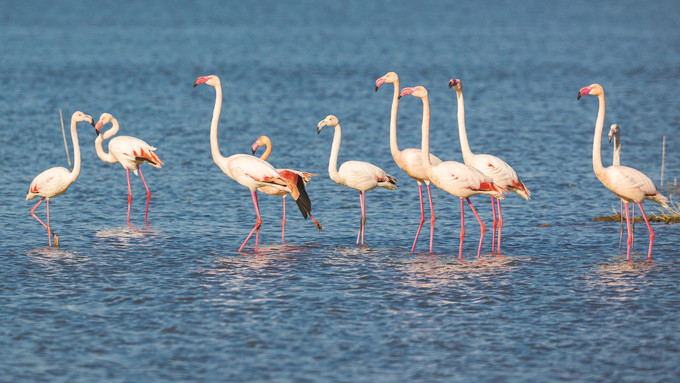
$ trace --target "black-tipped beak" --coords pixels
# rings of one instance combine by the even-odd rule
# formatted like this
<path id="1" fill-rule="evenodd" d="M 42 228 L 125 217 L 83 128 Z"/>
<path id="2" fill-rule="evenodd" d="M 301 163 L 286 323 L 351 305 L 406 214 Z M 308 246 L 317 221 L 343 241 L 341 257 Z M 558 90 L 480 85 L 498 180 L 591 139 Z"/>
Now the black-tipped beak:
<path id="1" fill-rule="evenodd" d="M 375 92 L 377 92 L 379 88 L 380 87 L 376 85 L 375 88 Z"/>
<path id="2" fill-rule="evenodd" d="M 400 93 L 398 96 L 398 101 L 402 96 Z"/>
<path id="3" fill-rule="evenodd" d="M 197 82 L 194 82 L 193 87 L 194 88 L 198 85 Z"/>
<path id="4" fill-rule="evenodd" d="M 252 155 L 254 155 L 256 151 L 256 149 L 252 149 Z"/>
<path id="5" fill-rule="evenodd" d="M 450 81 L 448 84 L 448 88 L 451 89 L 453 86 L 453 82 Z"/>
<path id="6" fill-rule="evenodd" d="M 580 90 L 577 97 L 577 101 L 580 100 L 581 96 L 582 98 L 581 92 Z"/>
<path id="7" fill-rule="evenodd" d="M 95 127 L 95 133 L 98 137 L 99 136 L 99 132 Z"/>

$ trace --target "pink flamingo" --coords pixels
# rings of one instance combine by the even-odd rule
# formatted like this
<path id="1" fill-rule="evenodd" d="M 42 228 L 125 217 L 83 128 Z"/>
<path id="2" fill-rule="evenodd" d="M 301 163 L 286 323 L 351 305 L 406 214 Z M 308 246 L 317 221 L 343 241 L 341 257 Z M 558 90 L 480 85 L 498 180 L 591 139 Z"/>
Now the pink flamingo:
<path id="1" fill-rule="evenodd" d="M 464 211 L 463 199 L 467 200 L 481 227 L 481 236 L 479 244 L 477 257 L 481 257 L 481 249 L 486 229 L 469 199 L 471 195 L 484 194 L 501 199 L 505 198 L 501 193 L 507 193 L 507 190 L 495 184 L 493 180 L 475 168 L 453 161 L 443 162 L 435 166 L 430 162 L 429 153 L 429 124 L 430 118 L 428 94 L 426 89 L 421 86 L 404 88 L 401 91 L 400 96 L 411 95 L 421 98 L 423 103 L 422 144 L 422 163 L 429 180 L 439 188 L 455 196 L 460 198 L 461 208 L 461 228 L 459 252 L 459 259 L 462 259 L 462 247 L 465 234 Z"/>
<path id="2" fill-rule="evenodd" d="M 77 110 L 72 116 L 71 123 L 71 133 L 74 150 L 74 166 L 72 172 L 62 167 L 53 167 L 39 174 L 31 183 L 25 200 L 30 200 L 38 196 L 42 197 L 38 203 L 30 210 L 30 214 L 47 229 L 49 247 L 52 246 L 52 235 L 54 235 L 54 246 L 59 247 L 59 238 L 51 229 L 49 217 L 49 205 L 50 199 L 64 193 L 69 187 L 78 178 L 81 168 L 81 161 L 78 137 L 76 128 L 78 122 L 87 121 L 94 125 L 92 117 Z M 43 223 L 35 214 L 34 211 L 44 200 L 47 200 L 47 224 Z"/>
<path id="3" fill-rule="evenodd" d="M 464 102 L 462 90 L 462 82 L 458 79 L 451 79 L 449 82 L 449 88 L 454 88 L 457 94 L 458 108 L 458 124 L 461 147 L 464 163 L 477 169 L 488 177 L 492 178 L 495 184 L 503 188 L 514 192 L 526 200 L 529 200 L 531 194 L 529 190 L 521 181 L 519 177 L 512 167 L 498 157 L 486 154 L 473 154 L 470 149 L 466 132 Z M 498 221 L 496 215 L 494 196 L 491 196 L 493 219 L 493 227 L 492 252 L 494 249 L 494 245 L 496 229 L 498 226 L 498 242 L 497 251 L 501 253 L 501 236 L 503 221 L 500 199 L 497 199 L 498 211 Z"/>
<path id="4" fill-rule="evenodd" d="M 650 233 L 650 242 L 648 256 L 651 260 L 651 252 L 655 235 L 643 209 L 641 203 L 647 199 L 660 204 L 667 208 L 667 199 L 656 188 L 651 179 L 639 171 L 630 167 L 615 165 L 604 168 L 601 159 L 601 142 L 605 112 L 605 98 L 603 89 L 598 83 L 581 88 L 578 94 L 577 100 L 587 94 L 597 96 L 599 101 L 599 108 L 596 122 L 592 154 L 594 171 L 598 179 L 617 196 L 623 200 L 626 206 L 626 217 L 628 233 L 627 246 L 627 258 L 630 259 L 630 252 L 632 241 L 628 203 L 636 202 L 644 218 Z"/>
<path id="5" fill-rule="evenodd" d="M 392 155 L 396 163 L 405 173 L 416 181 L 418 185 L 421 211 L 421 218 L 414 242 L 411 251 L 414 252 L 418 237 L 425 220 L 424 208 L 422 190 L 422 182 L 426 183 L 431 212 L 430 248 L 430 252 L 432 252 L 435 217 L 431 195 L 430 184 L 422 164 L 422 157 L 420 149 L 410 148 L 399 150 L 397 142 L 397 136 L 396 125 L 399 97 L 399 78 L 395 72 L 389 72 L 384 76 L 376 80 L 375 91 L 384 83 L 394 83 L 394 89 L 390 121 L 390 147 Z M 430 161 L 435 166 L 443 162 L 434 155 L 430 154 Z"/>
<path id="6" fill-rule="evenodd" d="M 360 200 L 362 217 L 360 223 L 360 227 L 356 244 L 359 244 L 360 238 L 362 246 L 364 243 L 364 235 L 366 218 L 365 207 L 365 192 L 380 187 L 395 190 L 397 180 L 378 167 L 369 163 L 360 161 L 348 161 L 344 163 L 337 170 L 337 161 L 341 140 L 341 129 L 338 119 L 334 115 L 330 115 L 316 125 L 318 134 L 324 126 L 334 126 L 335 130 L 330 157 L 328 170 L 331 179 L 338 184 L 350 187 L 360 192 Z"/>
<path id="7" fill-rule="evenodd" d="M 302 211 L 311 212 L 311 203 L 307 195 L 302 195 L 295 184 L 284 178 L 276 171 L 272 165 L 251 155 L 241 154 L 236 154 L 226 158 L 222 156 L 219 150 L 217 135 L 218 126 L 222 103 L 222 91 L 220 79 L 216 75 L 198 77 L 192 87 L 205 83 L 214 87 L 216 91 L 216 98 L 211 125 L 210 138 L 212 155 L 215 162 L 225 174 L 250 190 L 257 218 L 256 224 L 238 250 L 240 252 L 254 232 L 256 232 L 255 252 L 258 250 L 259 234 L 262 221 L 260 216 L 256 190 L 263 187 L 269 186 L 291 194 Z"/>
<path id="8" fill-rule="evenodd" d="M 160 168 L 163 163 L 160 159 L 154 152 L 156 148 L 137 138 L 128 136 L 119 136 L 110 140 L 108 145 L 109 153 L 104 152 L 103 147 L 103 141 L 115 135 L 119 129 L 118 121 L 109 113 L 105 113 L 101 115 L 95 127 L 98 133 L 95 143 L 96 152 L 99 158 L 105 162 L 112 163 L 120 163 L 125 169 L 127 174 L 128 194 L 127 225 L 130 226 L 130 213 L 132 196 L 131 191 L 130 170 L 141 177 L 147 193 L 146 204 L 145 222 L 148 222 L 148 212 L 151 195 L 143 176 L 139 165 L 145 162 L 156 168 Z M 113 127 L 101 134 L 101 127 L 111 122 Z"/>
<path id="9" fill-rule="evenodd" d="M 295 185 L 301 194 L 306 194 L 306 182 L 310 181 L 311 177 L 317 175 L 313 174 L 289 169 L 276 169 L 282 177 L 288 180 L 291 184 Z M 269 195 L 283 196 L 283 208 L 282 231 L 281 243 L 285 244 L 284 238 L 285 234 L 285 224 L 286 220 L 285 215 L 285 199 L 288 194 L 288 191 L 282 190 L 269 186 L 263 187 L 257 190 Z M 259 146 L 266 146 L 266 150 L 260 159 L 266 161 L 270 154 L 271 154 L 272 146 L 270 139 L 266 136 L 261 136 L 252 146 L 252 154 L 254 155 Z M 321 224 L 315 220 L 311 213 L 311 205 L 309 211 L 309 212 L 301 209 L 302 214 L 305 219 L 307 219 L 307 213 L 315 224 L 320 233 L 322 228 Z"/>
<path id="10" fill-rule="evenodd" d="M 620 129 L 617 124 L 612 124 L 608 136 L 609 142 L 611 143 L 613 138 L 613 165 L 620 165 L 621 142 L 620 141 Z M 623 206 L 624 202 L 622 199 L 620 202 L 621 211 L 620 218 L 620 234 L 619 249 L 620 251 L 622 240 L 622 236 L 624 231 L 623 218 Z M 632 235 L 633 237 L 632 246 L 634 250 L 634 234 L 635 212 L 635 203 L 632 207 Z"/>

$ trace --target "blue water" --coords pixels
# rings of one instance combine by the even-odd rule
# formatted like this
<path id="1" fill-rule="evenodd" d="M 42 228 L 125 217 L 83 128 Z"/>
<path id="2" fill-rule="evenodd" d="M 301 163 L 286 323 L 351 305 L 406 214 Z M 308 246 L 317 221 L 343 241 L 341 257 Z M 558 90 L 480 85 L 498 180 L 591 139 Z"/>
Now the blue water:
<path id="1" fill-rule="evenodd" d="M 410 1 L 188 2 L 27 2 L 7 0 L 0 3 L 0 159 L 4 170 L 0 192 L 0 382 L 161 382 L 170 381 L 385 382 L 678 381 L 680 377 L 679 226 L 657 224 L 652 261 L 646 261 L 647 228 L 638 224 L 632 264 L 618 250 L 619 223 L 592 222 L 593 217 L 610 214 L 620 201 L 595 178 L 591 161 L 592 137 L 598 105 L 595 96 L 575 101 L 579 88 L 599 82 L 607 94 L 606 127 L 615 122 L 622 128 L 622 163 L 637 168 L 659 183 L 663 135 L 666 139 L 664 181 L 679 178 L 680 68 L 679 2 L 414 2 Z M 452 77 L 464 81 L 468 134 L 473 152 L 495 154 L 513 166 L 533 193 L 529 203 L 514 195 L 504 200 L 503 257 L 492 255 L 488 231 L 481 260 L 475 259 L 479 226 L 468 209 L 464 262 L 458 261 L 459 199 L 433 188 L 437 216 L 434 253 L 428 253 L 429 223 L 424 228 L 416 254 L 409 253 L 419 218 L 416 184 L 392 162 L 388 137 L 392 84 L 374 92 L 374 80 L 392 70 L 399 74 L 402 87 L 424 85 L 429 91 L 432 116 L 432 152 L 443 159 L 461 161 L 456 120 L 456 96 L 446 85 Z M 37 200 L 24 201 L 31 179 L 50 166 L 67 166 L 59 120 L 60 107 L 67 122 L 76 109 L 95 117 L 107 111 L 119 119 L 122 134 L 138 137 L 157 147 L 164 168 L 142 167 L 152 194 L 148 228 L 144 224 L 144 189 L 139 177 L 133 177 L 132 229 L 125 226 L 127 185 L 123 167 L 102 162 L 95 154 L 93 129 L 82 122 L 79 129 L 83 163 L 81 175 L 66 193 L 50 201 L 51 224 L 62 240 L 59 249 L 48 248 L 46 230 L 28 214 Z M 280 245 L 281 198 L 260 195 L 263 222 L 259 253 L 236 251 L 256 220 L 249 192 L 221 172 L 210 157 L 209 130 L 215 93 L 207 84 L 192 88 L 195 77 L 212 74 L 220 76 L 225 94 L 219 136 L 222 154 L 249 153 L 251 144 L 264 133 L 274 141 L 271 163 L 318 174 L 307 186 L 322 233 L 288 200 L 286 246 Z M 366 246 L 354 246 L 360 215 L 358 193 L 331 182 L 326 169 L 333 133 L 316 134 L 316 123 L 334 113 L 344 128 L 340 159 L 371 161 L 398 179 L 399 189 L 367 192 Z M 399 104 L 399 144 L 403 148 L 420 146 L 421 101 L 409 96 Z M 488 227 L 492 226 L 488 196 L 471 198 Z M 603 141 L 604 165 L 611 162 L 611 146 Z M 653 203 L 645 203 L 647 214 L 660 214 Z M 35 211 L 44 219 L 45 203 Z"/>

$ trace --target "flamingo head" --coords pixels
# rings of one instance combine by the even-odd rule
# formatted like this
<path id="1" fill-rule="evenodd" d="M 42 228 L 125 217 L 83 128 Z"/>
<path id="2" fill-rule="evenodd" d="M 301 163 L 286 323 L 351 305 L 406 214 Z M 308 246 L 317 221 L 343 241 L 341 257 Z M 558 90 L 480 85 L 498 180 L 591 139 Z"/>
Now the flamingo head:
<path id="1" fill-rule="evenodd" d="M 320 133 L 321 129 L 325 126 L 338 126 L 339 122 L 336 116 L 332 115 L 328 115 L 325 119 L 319 122 L 317 126 L 317 134 Z"/>
<path id="2" fill-rule="evenodd" d="M 202 76 L 197 78 L 192 87 L 196 87 L 197 85 L 205 83 L 214 87 L 220 85 L 220 81 L 218 77 L 214 75 L 209 75 L 211 76 Z"/>
<path id="3" fill-rule="evenodd" d="M 260 136 L 256 142 L 252 144 L 252 154 L 254 155 L 258 147 L 270 145 L 271 143 L 270 139 L 266 136 Z"/>
<path id="4" fill-rule="evenodd" d="M 83 113 L 79 111 L 76 111 L 72 116 L 72 121 L 79 122 L 85 121 L 89 122 L 94 126 L 93 118 L 90 116 Z"/>
<path id="5" fill-rule="evenodd" d="M 398 80 L 398 75 L 394 72 L 390 72 L 376 80 L 375 85 L 375 91 L 377 92 L 378 88 L 384 83 L 398 83 L 399 79 Z"/>
<path id="6" fill-rule="evenodd" d="M 100 117 L 96 125 L 94 125 L 97 135 L 99 135 L 102 126 L 107 124 L 110 123 L 113 117 L 111 114 L 107 113 L 103 113 Z"/>
<path id="7" fill-rule="evenodd" d="M 461 80 L 457 79 L 451 79 L 448 84 L 449 89 L 452 88 L 453 88 L 458 92 L 462 91 L 462 84 Z"/>
<path id="8" fill-rule="evenodd" d="M 587 94 L 598 96 L 604 94 L 603 88 L 598 84 L 592 84 L 592 85 L 585 87 L 581 88 L 578 93 L 577 100 L 580 100 L 581 97 Z"/>
<path id="9" fill-rule="evenodd" d="M 612 124 L 608 135 L 609 142 L 611 142 L 611 141 L 614 136 L 618 137 L 620 133 L 620 130 L 617 124 Z"/>
<path id="10" fill-rule="evenodd" d="M 421 86 L 416 86 L 418 87 L 407 87 L 402 89 L 400 93 L 399 98 L 400 98 L 406 95 L 412 95 L 421 98 L 426 98 L 428 94 L 426 89 L 425 88 Z"/>

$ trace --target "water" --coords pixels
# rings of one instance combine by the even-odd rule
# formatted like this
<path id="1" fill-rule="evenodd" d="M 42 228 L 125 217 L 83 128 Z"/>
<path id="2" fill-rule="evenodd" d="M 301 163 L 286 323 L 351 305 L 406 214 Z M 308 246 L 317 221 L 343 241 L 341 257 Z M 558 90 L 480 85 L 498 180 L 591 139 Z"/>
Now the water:
<path id="1" fill-rule="evenodd" d="M 617 249 L 619 224 L 593 222 L 592 217 L 610 214 L 620 203 L 592 174 L 591 149 L 597 102 L 593 96 L 576 101 L 578 89 L 596 82 L 606 89 L 608 107 L 605 128 L 616 121 L 622 129 L 622 163 L 636 167 L 659 183 L 662 136 L 666 136 L 665 180 L 678 178 L 680 36 L 676 27 L 680 6 L 675 2 L 481 3 L 433 2 L 216 2 L 151 4 L 89 1 L 62 3 L 5 1 L 0 4 L 0 155 L 2 160 L 0 272 L 0 381 L 283 381 L 393 382 L 398 381 L 676 381 L 680 375 L 678 226 L 653 224 L 656 235 L 652 262 L 646 262 L 647 229 L 639 224 L 632 264 Z M 417 253 L 409 253 L 419 216 L 416 185 L 394 164 L 389 151 L 388 131 L 392 84 L 373 92 L 375 80 L 389 71 L 398 72 L 403 86 L 424 85 L 429 91 L 432 110 L 432 151 L 441 158 L 461 161 L 455 118 L 455 92 L 446 88 L 450 77 L 464 82 L 469 140 L 475 153 L 493 153 L 512 165 L 532 191 L 531 202 L 512 195 L 504 201 L 503 258 L 490 255 L 490 235 L 486 238 L 483 260 L 475 260 L 479 226 L 468 209 L 464 262 L 458 262 L 459 200 L 434 188 L 436 216 L 435 253 L 427 253 L 429 226 L 424 227 Z M 126 227 L 126 177 L 120 164 L 107 165 L 96 157 L 92 129 L 81 123 L 79 131 L 84 167 L 76 183 L 51 203 L 51 222 L 63 245 L 49 250 L 45 231 L 27 212 L 37 200 L 23 201 L 32 178 L 51 166 L 67 166 L 58 118 L 60 107 L 67 121 L 76 109 L 94 116 L 109 111 L 121 122 L 121 134 L 138 137 L 157 147 L 164 169 L 143 168 L 151 192 L 150 227 L 144 227 L 144 185 L 133 176 L 132 229 Z M 211 159 L 208 138 L 215 91 L 208 86 L 190 87 L 198 75 L 220 75 L 225 93 L 219 136 L 222 154 L 247 153 L 260 134 L 273 138 L 272 163 L 318 174 L 308 187 L 321 234 L 288 203 L 286 246 L 279 245 L 281 198 L 260 196 L 263 227 L 259 253 L 236 251 L 256 219 L 248 191 L 224 175 Z M 317 122 L 329 114 L 337 114 L 344 130 L 339 162 L 355 159 L 372 162 L 398 178 L 399 189 L 367 192 L 366 246 L 354 246 L 360 216 L 358 192 L 334 184 L 326 174 L 332 132 L 315 133 Z M 406 97 L 400 103 L 399 142 L 402 148 L 420 146 L 421 100 Z M 489 227 L 492 219 L 486 196 L 471 199 Z M 611 162 L 611 146 L 602 144 L 605 166 Z M 657 212 L 653 204 L 646 203 L 647 214 Z"/>

